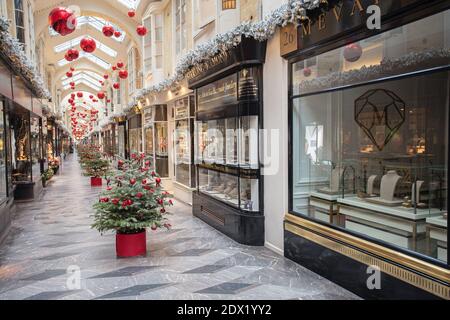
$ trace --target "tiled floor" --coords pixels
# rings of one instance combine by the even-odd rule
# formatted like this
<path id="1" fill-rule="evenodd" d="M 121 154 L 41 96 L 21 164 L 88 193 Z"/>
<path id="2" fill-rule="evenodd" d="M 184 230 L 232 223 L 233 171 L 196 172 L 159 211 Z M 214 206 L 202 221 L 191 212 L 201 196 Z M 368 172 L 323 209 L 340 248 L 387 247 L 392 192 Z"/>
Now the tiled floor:
<path id="1" fill-rule="evenodd" d="M 172 211 L 171 221 L 174 228 L 170 231 L 148 232 L 148 257 L 128 259 L 115 259 L 114 234 L 100 235 L 97 231 L 90 229 L 92 205 L 97 199 L 98 190 L 90 187 L 88 178 L 82 177 L 76 159 L 72 155 L 63 165 L 61 172 L 44 192 L 40 198 L 32 202 L 19 205 L 10 236 L 0 249 L 0 299 L 358 299 L 354 295 L 304 268 L 264 248 L 256 248 L 239 245 L 191 215 L 189 206 L 177 203 Z"/>

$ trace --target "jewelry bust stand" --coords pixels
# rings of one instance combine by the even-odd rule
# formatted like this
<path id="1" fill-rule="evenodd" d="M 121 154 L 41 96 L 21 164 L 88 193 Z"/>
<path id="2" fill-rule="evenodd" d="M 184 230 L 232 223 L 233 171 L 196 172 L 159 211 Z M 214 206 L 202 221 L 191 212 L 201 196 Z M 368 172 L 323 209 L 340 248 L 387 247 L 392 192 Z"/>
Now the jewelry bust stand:
<path id="1" fill-rule="evenodd" d="M 367 195 L 369 196 L 373 196 L 374 194 L 374 186 L 375 180 L 376 180 L 378 176 L 377 175 L 373 175 L 368 178 L 367 187 Z"/>
<path id="2" fill-rule="evenodd" d="M 330 195 L 335 195 L 339 194 L 339 188 L 344 169 L 340 167 L 335 167 L 331 172 L 330 183 L 329 187 L 322 188 L 317 190 L 318 192 Z"/>
<path id="3" fill-rule="evenodd" d="M 368 198 L 367 197 L 366 201 L 387 206 L 392 207 L 396 206 L 400 206 L 403 202 L 403 200 L 394 198 L 395 191 L 398 184 L 401 178 L 394 169 L 393 171 L 388 171 L 382 178 L 381 180 L 380 193 L 380 197 Z"/>

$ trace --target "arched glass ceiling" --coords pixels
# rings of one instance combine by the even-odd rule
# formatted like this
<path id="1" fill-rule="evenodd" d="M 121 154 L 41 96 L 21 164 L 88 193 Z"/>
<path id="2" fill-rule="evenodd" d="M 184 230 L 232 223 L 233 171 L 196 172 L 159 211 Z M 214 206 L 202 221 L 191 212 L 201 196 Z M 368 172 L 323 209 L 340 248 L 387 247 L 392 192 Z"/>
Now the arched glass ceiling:
<path id="1" fill-rule="evenodd" d="M 87 75 L 99 81 L 104 81 L 104 77 L 99 74 L 95 72 L 87 70 L 80 70 L 73 72 L 73 74 L 74 76 L 79 74 L 82 73 Z M 68 78 L 65 74 L 61 79 L 61 80 L 65 81 L 64 80 L 68 79 Z"/>
<path id="2" fill-rule="evenodd" d="M 60 53 L 69 49 L 72 48 L 79 46 L 80 42 L 83 38 L 88 37 L 87 35 L 83 35 L 78 37 L 71 40 L 65 42 L 54 47 L 55 54 L 56 53 Z M 112 57 L 117 57 L 117 51 L 104 44 L 100 41 L 94 38 L 92 38 L 96 41 L 97 47 L 97 48 L 106 54 Z"/>
<path id="3" fill-rule="evenodd" d="M 120 3 L 128 8 L 136 9 L 139 6 L 140 0 L 116 0 Z"/>
<path id="4" fill-rule="evenodd" d="M 81 78 L 72 82 L 76 83 L 74 84 L 76 85 L 83 84 L 87 86 L 96 91 L 100 91 L 101 89 L 102 88 L 94 83 L 93 83 L 85 78 Z M 70 86 L 72 85 L 68 84 L 63 87 L 64 90 L 68 90 L 72 87 Z M 68 81 L 71 82 L 73 81 Z"/>
<path id="5" fill-rule="evenodd" d="M 68 84 L 70 88 L 70 82 L 76 82 L 83 79 L 91 83 L 91 84 L 99 89 L 100 89 L 99 81 L 92 77 L 86 73 L 82 72 L 81 72 L 71 77 L 73 78 L 68 78 L 62 81 L 62 84 L 65 88 Z"/>
<path id="6" fill-rule="evenodd" d="M 110 69 L 111 68 L 111 64 L 104 60 L 93 54 L 84 52 L 80 52 L 80 56 L 79 59 L 85 58 L 96 64 L 102 68 L 106 70 Z M 64 59 L 60 59 L 62 60 L 58 61 L 58 66 L 62 67 L 72 62 L 70 62 Z"/>
<path id="7" fill-rule="evenodd" d="M 98 17 L 88 16 L 80 16 L 77 20 L 77 29 L 81 29 L 80 28 L 85 25 L 88 25 L 93 27 L 100 32 L 102 32 L 102 30 L 105 25 L 109 25 L 113 26 L 115 30 L 120 31 L 122 35 L 118 38 L 114 37 L 110 37 L 113 39 L 118 42 L 122 42 L 125 38 L 126 36 L 126 32 L 116 25 L 107 21 L 104 19 Z M 49 28 L 49 32 L 52 37 L 53 37 L 60 35 L 56 32 L 50 27 Z"/>

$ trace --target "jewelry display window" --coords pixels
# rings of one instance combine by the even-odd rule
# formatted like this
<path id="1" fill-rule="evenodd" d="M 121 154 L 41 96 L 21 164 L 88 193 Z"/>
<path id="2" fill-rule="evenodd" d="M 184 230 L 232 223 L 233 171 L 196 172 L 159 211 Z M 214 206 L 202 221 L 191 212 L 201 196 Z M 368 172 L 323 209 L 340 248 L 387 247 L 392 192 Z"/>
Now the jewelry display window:
<path id="1" fill-rule="evenodd" d="M 292 64 L 291 136 L 291 152 L 290 171 L 292 175 L 290 190 L 290 212 L 336 226 L 350 233 L 446 262 L 447 251 L 448 205 L 447 198 L 449 119 L 450 56 L 447 52 L 449 43 L 443 40 L 449 31 L 450 12 L 447 11 L 375 37 L 304 60 Z M 320 206 L 332 217 L 317 218 Z"/>

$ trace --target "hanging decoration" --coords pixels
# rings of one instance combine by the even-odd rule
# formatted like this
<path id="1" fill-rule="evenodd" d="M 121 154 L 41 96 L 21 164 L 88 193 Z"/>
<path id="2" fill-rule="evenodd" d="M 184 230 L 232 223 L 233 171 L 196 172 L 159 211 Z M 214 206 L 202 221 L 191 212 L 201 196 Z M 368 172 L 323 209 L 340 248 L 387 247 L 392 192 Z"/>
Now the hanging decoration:
<path id="1" fill-rule="evenodd" d="M 62 36 L 68 35 L 74 32 L 77 26 L 77 18 L 74 12 L 67 8 L 61 7 L 55 7 L 50 13 L 48 18 L 49 24 L 53 30 Z"/>
<path id="2" fill-rule="evenodd" d="M 79 58 L 79 51 L 75 49 L 69 49 L 66 54 L 66 56 L 71 60 L 68 60 L 67 58 L 65 59 L 69 61 L 73 61 Z"/>
<path id="3" fill-rule="evenodd" d="M 128 71 L 126 70 L 121 70 L 119 73 L 119 78 L 123 79 L 127 79 L 128 77 Z"/>
<path id="4" fill-rule="evenodd" d="M 88 53 L 91 53 L 95 51 L 97 46 L 95 40 L 89 37 L 86 37 L 82 39 L 80 43 L 80 46 L 82 50 Z"/>
<path id="5" fill-rule="evenodd" d="M 117 63 L 117 68 L 120 69 L 124 67 L 124 63 L 120 61 L 120 62 Z"/>
<path id="6" fill-rule="evenodd" d="M 67 79 L 68 78 L 72 78 L 73 77 L 73 73 L 70 71 L 68 72 L 66 72 Z"/>
<path id="7" fill-rule="evenodd" d="M 101 100 L 105 99 L 105 93 L 103 92 L 98 92 L 97 97 Z"/>
<path id="8" fill-rule="evenodd" d="M 106 74 L 102 77 L 106 80 L 110 77 L 108 76 L 110 75 Z"/>
<path id="9" fill-rule="evenodd" d="M 136 14 L 136 11 L 134 9 L 130 9 L 128 12 L 128 16 L 131 18 L 134 18 Z"/>
<path id="10" fill-rule="evenodd" d="M 146 27 L 142 25 L 139 25 L 136 30 L 138 35 L 140 36 L 144 36 L 146 35 L 148 31 Z"/>
<path id="11" fill-rule="evenodd" d="M 102 29 L 102 31 L 103 35 L 107 37 L 111 37 L 113 36 L 115 32 L 114 28 L 110 25 L 105 25 Z"/>
<path id="12" fill-rule="evenodd" d="M 114 83 L 113 86 L 113 88 L 117 90 L 120 89 L 120 83 Z"/>
<path id="13" fill-rule="evenodd" d="M 353 43 L 348 45 L 344 48 L 344 56 L 345 60 L 352 63 L 358 61 L 361 57 L 363 53 L 363 50 L 361 46 L 357 43 Z"/>
<path id="14" fill-rule="evenodd" d="M 115 31 L 114 33 L 114 37 L 119 38 L 123 35 L 122 34 L 120 31 Z"/>
<path id="15" fill-rule="evenodd" d="M 83 97 L 83 93 L 82 92 L 78 92 L 77 95 L 78 98 L 82 98 Z"/>

